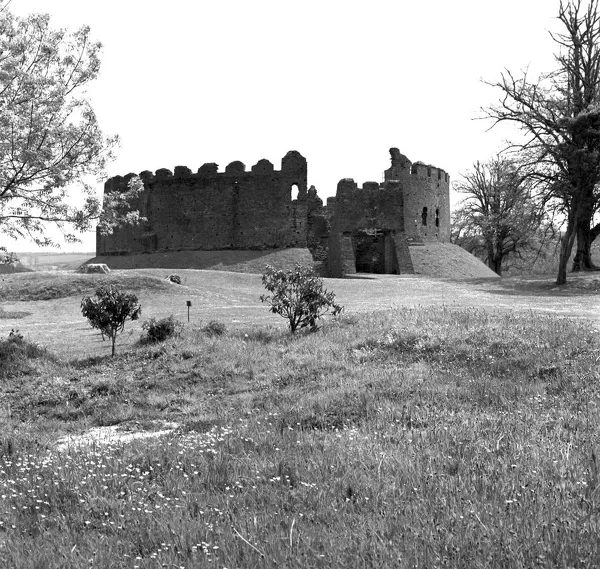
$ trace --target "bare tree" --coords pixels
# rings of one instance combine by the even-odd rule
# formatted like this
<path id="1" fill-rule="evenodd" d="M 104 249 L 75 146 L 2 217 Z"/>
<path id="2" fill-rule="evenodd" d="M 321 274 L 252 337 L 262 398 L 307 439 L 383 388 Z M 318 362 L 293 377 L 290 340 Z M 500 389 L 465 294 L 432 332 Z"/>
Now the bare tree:
<path id="1" fill-rule="evenodd" d="M 599 205 L 600 159 L 600 17 L 598 13 L 598 0 L 592 0 L 585 10 L 581 0 L 569 0 L 565 3 L 560 0 L 558 17 L 563 27 L 563 33 L 551 35 L 559 48 L 555 58 L 558 66 L 554 71 L 540 75 L 536 80 L 530 80 L 526 71 L 518 78 L 508 70 L 502 74 L 500 81 L 488 83 L 501 90 L 502 95 L 498 104 L 483 110 L 495 123 L 510 122 L 517 124 L 526 136 L 524 142 L 511 145 L 511 149 L 517 151 L 533 177 L 539 184 L 541 203 L 561 209 L 566 217 L 566 227 L 561 247 L 557 283 L 565 284 L 567 265 L 576 238 L 577 248 L 573 270 L 593 269 L 590 253 L 591 242 L 600 232 L 600 226 L 591 227 L 594 214 Z"/>
<path id="2" fill-rule="evenodd" d="M 539 206 L 531 195 L 531 185 L 528 177 L 523 175 L 513 161 L 503 157 L 498 156 L 488 161 L 475 163 L 472 170 L 465 173 L 460 181 L 454 184 L 454 190 L 466 196 L 453 213 L 452 241 L 483 259 L 492 270 L 501 275 L 504 261 L 511 256 L 519 256 L 524 249 L 529 248 L 538 231 L 542 217 Z"/>

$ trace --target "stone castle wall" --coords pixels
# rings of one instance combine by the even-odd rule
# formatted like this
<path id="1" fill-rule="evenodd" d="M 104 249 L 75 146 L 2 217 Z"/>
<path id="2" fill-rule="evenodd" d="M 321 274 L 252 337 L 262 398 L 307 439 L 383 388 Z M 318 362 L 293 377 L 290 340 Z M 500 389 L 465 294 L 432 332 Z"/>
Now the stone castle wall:
<path id="1" fill-rule="evenodd" d="M 194 174 L 188 167 L 178 166 L 173 173 L 165 168 L 154 173 L 146 171 L 139 174 L 145 185 L 137 204 L 132 204 L 148 221 L 136 228 L 123 228 L 108 236 L 97 236 L 97 251 L 99 255 L 194 249 L 262 249 L 282 247 L 306 247 L 307 199 L 307 161 L 297 152 L 291 151 L 283 158 L 281 170 L 276 170 L 268 160 L 261 160 L 247 172 L 244 164 L 238 161 L 230 163 L 222 173 L 216 164 L 205 164 Z M 112 178 L 105 183 L 105 192 L 122 191 L 133 174 Z M 296 200 L 292 200 L 292 187 L 297 186 L 298 195 Z"/>

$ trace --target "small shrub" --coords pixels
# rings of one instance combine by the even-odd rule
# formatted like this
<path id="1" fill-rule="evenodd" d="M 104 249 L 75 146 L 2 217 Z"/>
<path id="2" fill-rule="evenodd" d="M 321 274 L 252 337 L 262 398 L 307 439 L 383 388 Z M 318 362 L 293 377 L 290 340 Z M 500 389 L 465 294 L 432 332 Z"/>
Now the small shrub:
<path id="1" fill-rule="evenodd" d="M 81 303 L 82 315 L 87 318 L 92 327 L 100 330 L 102 337 L 107 336 L 112 340 L 112 356 L 114 356 L 116 339 L 117 335 L 123 331 L 126 320 L 137 320 L 142 311 L 135 294 L 121 292 L 113 285 L 99 287 L 96 291 L 96 298 L 84 297 Z"/>
<path id="2" fill-rule="evenodd" d="M 26 341 L 21 333 L 13 328 L 6 339 L 0 340 L 0 378 L 5 378 L 17 376 L 30 371 L 30 367 L 27 362 L 32 359 L 38 359 L 44 357 L 51 359 L 46 349 L 38 346 L 37 344 Z"/>
<path id="3" fill-rule="evenodd" d="M 11 329 L 11 332 L 9 333 L 8 340 L 9 342 L 13 342 L 22 345 L 24 341 L 24 337 L 23 336 L 19 331 L 20 330 Z"/>
<path id="4" fill-rule="evenodd" d="M 224 335 L 227 331 L 226 325 L 220 321 L 212 320 L 203 328 L 204 333 L 211 337 Z"/>
<path id="5" fill-rule="evenodd" d="M 262 277 L 262 283 L 271 295 L 261 295 L 260 300 L 269 304 L 272 312 L 279 315 L 288 320 L 292 334 L 299 328 L 309 327 L 315 331 L 318 319 L 331 310 L 332 315 L 338 315 L 344 308 L 334 302 L 335 294 L 324 289 L 322 278 L 317 275 L 311 267 L 296 265 L 295 269 L 284 271 L 268 266 Z"/>
<path id="6" fill-rule="evenodd" d="M 151 318 L 143 323 L 142 327 L 145 332 L 145 336 L 143 336 L 142 341 L 146 343 L 155 343 L 162 342 L 172 337 L 175 337 L 180 335 L 183 329 L 183 325 L 180 321 L 176 320 L 174 316 L 170 315 L 171 316 L 158 320 Z"/>

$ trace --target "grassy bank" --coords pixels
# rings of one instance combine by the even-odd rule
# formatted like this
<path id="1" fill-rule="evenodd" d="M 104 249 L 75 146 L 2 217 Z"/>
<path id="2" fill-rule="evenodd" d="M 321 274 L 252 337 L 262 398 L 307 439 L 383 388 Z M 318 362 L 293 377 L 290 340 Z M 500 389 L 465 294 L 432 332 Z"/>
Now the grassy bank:
<path id="1" fill-rule="evenodd" d="M 278 328 L 238 328 L 216 337 L 199 328 L 187 327 L 182 338 L 153 346 L 139 346 L 115 357 L 67 361 L 42 350 L 32 350 L 2 369 L 0 488 L 0 565 L 7 567 L 505 567 L 588 567 L 600 565 L 598 526 L 600 495 L 597 460 L 600 343 L 597 332 L 585 321 L 526 314 L 435 307 L 395 310 L 328 321 L 320 332 L 293 337 Z M 54 441 L 61 435 L 95 426 L 119 425 L 124 429 L 158 429 L 165 419 L 181 425 L 173 434 L 155 439 L 55 451 Z"/>

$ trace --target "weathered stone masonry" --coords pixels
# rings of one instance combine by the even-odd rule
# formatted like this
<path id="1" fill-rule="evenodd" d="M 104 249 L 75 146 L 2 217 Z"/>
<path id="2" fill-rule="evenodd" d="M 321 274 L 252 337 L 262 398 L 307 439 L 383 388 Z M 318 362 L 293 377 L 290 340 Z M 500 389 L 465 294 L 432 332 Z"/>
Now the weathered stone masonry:
<path id="1" fill-rule="evenodd" d="M 140 173 L 144 189 L 136 206 L 148 221 L 142 226 L 120 230 L 106 237 L 97 236 L 97 254 L 121 254 L 180 250 L 261 249 L 283 247 L 306 247 L 306 189 L 307 169 L 306 160 L 297 152 L 289 152 L 282 160 L 281 170 L 277 171 L 268 160 L 261 160 L 247 173 L 243 162 L 231 162 L 221 174 L 216 164 L 205 164 L 195 173 L 183 166 L 176 167 L 174 173 L 166 169 L 159 169 L 154 175 L 147 171 Z M 105 192 L 123 190 L 134 173 L 123 177 L 110 178 L 105 185 Z M 298 199 L 292 203 L 291 192 L 294 185 L 298 187 Z"/>
<path id="2" fill-rule="evenodd" d="M 148 221 L 137 227 L 123 228 L 108 236 L 97 235 L 97 255 L 111 255 L 166 251 L 309 247 L 318 268 L 324 274 L 337 277 L 358 272 L 398 273 L 413 272 L 409 246 L 417 246 L 426 241 L 450 241 L 449 178 L 445 171 L 420 163 L 413 163 L 393 147 L 390 151 L 392 166 L 384 172 L 384 183 L 366 182 L 360 189 L 351 178 L 339 181 L 336 198 L 329 198 L 325 207 L 313 187 L 307 190 L 307 162 L 297 151 L 287 152 L 278 171 L 268 160 L 261 160 L 247 172 L 242 162 L 231 162 L 222 173 L 214 163 L 204 164 L 195 174 L 187 167 L 179 166 L 172 172 L 166 169 L 139 174 L 145 185 L 137 204 L 132 204 Z M 105 183 L 105 192 L 122 191 L 134 174 L 112 178 Z"/>

